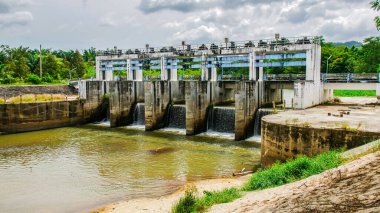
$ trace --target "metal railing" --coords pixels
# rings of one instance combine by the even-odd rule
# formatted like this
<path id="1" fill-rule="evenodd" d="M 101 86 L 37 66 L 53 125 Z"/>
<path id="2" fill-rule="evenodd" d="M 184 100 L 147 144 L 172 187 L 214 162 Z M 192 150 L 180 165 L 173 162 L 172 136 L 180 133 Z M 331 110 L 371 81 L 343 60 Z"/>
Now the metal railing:
<path id="1" fill-rule="evenodd" d="M 352 83 L 380 83 L 380 73 L 361 73 L 363 74 L 355 73 L 333 73 L 329 74 L 321 74 L 321 76 L 322 82 L 326 82 L 335 83 L 333 82 L 340 83 L 345 83 L 343 82 Z"/>
<path id="2" fill-rule="evenodd" d="M 201 51 L 209 50 L 215 54 L 220 54 L 220 50 L 231 50 L 252 48 L 256 47 L 261 48 L 266 48 L 271 47 L 292 45 L 313 44 L 320 44 L 321 40 L 321 36 L 303 36 L 301 37 L 285 37 L 277 39 L 266 39 L 256 40 L 240 41 L 218 42 L 206 44 L 188 44 L 177 46 L 150 47 L 143 48 L 121 49 L 116 49 L 118 48 L 97 51 L 97 56 L 120 55 L 140 55 L 158 53 L 173 53 L 176 55 L 185 55 Z"/>

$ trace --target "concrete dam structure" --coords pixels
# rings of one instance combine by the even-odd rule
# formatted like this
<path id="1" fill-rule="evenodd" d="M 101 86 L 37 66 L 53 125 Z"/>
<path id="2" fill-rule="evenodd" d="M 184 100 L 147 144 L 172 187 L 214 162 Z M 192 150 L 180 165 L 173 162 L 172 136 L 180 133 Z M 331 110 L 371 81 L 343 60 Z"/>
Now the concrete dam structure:
<path id="1" fill-rule="evenodd" d="M 281 38 L 277 35 L 275 39 L 243 42 L 228 42 L 217 44 L 187 45 L 184 41 L 180 47 L 169 47 L 153 48 L 146 45 L 146 49 L 122 50 L 116 48 L 105 51 L 99 51 L 96 60 L 96 79 L 80 82 L 79 93 L 83 93 L 82 88 L 86 88 L 86 83 L 95 82 L 104 85 L 102 93 L 110 95 L 110 123 L 111 127 L 125 126 L 134 124 L 145 125 L 145 130 L 151 131 L 167 127 L 173 127 L 186 129 L 186 135 L 193 135 L 208 131 L 235 133 L 235 140 L 242 140 L 254 135 L 260 134 L 260 122 L 262 114 L 267 111 L 259 109 L 281 103 L 287 108 L 304 109 L 321 104 L 332 98 L 332 90 L 343 86 L 346 88 L 349 82 L 340 83 L 327 81 L 329 76 L 321 75 L 321 49 L 319 37 Z M 296 75 L 286 74 L 271 75 L 264 73 L 264 68 L 288 66 L 305 67 L 305 73 Z M 247 76 L 223 76 L 223 68 L 245 68 L 249 71 Z M 196 69 L 201 71 L 200 76 L 187 76 L 179 75 L 179 70 Z M 364 88 L 380 90 L 379 81 L 359 84 Z M 150 76 L 144 76 L 144 71 L 160 70 L 160 76 L 154 78 Z M 125 71 L 127 75 L 122 78 L 114 76 L 114 72 Z M 80 95 L 82 100 L 89 98 Z"/>

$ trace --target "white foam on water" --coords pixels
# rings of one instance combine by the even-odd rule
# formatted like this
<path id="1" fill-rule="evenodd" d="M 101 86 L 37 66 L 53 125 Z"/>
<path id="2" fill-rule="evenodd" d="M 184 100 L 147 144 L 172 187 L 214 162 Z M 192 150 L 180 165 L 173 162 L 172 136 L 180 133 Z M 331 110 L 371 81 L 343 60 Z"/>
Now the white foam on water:
<path id="1" fill-rule="evenodd" d="M 170 132 L 177 133 L 182 135 L 186 135 L 186 129 L 174 128 L 166 127 L 168 128 L 165 128 L 157 130 L 158 131 L 166 132 Z"/>
<path id="2" fill-rule="evenodd" d="M 224 133 L 212 131 L 208 131 L 200 134 L 198 135 L 202 136 L 215 137 L 220 138 L 234 140 L 235 136 L 235 134 L 233 133 Z"/>

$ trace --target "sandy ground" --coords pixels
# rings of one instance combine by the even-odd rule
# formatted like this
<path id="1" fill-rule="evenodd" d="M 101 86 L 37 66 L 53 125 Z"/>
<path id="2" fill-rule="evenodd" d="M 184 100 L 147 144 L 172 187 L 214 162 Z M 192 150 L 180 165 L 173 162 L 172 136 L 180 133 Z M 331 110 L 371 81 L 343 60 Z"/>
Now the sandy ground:
<path id="1" fill-rule="evenodd" d="M 224 212 L 358 212 L 380 212 L 380 151 L 368 155 L 332 170 L 327 171 L 319 175 L 313 176 L 304 180 L 279 187 L 250 193 L 232 203 L 218 205 L 211 208 L 208 212 L 215 212 L 219 213 Z"/>
<path id="2" fill-rule="evenodd" d="M 170 195 L 157 198 L 147 198 L 135 199 L 127 201 L 123 201 L 109 205 L 101 209 L 95 211 L 93 212 L 106 213 L 119 213 L 152 212 L 171 212 L 172 207 L 184 194 L 186 188 L 188 187 L 195 186 L 197 189 L 199 194 L 203 194 L 203 191 L 221 190 L 227 187 L 238 187 L 243 185 L 247 181 L 250 176 L 245 176 L 237 178 L 215 179 L 193 182 L 195 183 L 189 183 L 179 191 L 175 193 Z"/>

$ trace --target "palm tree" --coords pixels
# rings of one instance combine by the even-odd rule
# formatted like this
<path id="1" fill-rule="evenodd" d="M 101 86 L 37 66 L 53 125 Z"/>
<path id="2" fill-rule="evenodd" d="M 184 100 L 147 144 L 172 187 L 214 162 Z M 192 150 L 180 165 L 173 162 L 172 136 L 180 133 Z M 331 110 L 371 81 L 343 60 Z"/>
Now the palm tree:
<path id="1" fill-rule="evenodd" d="M 375 0 L 371 2 L 371 8 L 375 10 L 376 11 L 380 11 L 380 0 Z M 377 29 L 380 31 L 380 16 L 376 16 L 378 17 L 374 17 L 376 18 L 374 19 L 376 24 Z"/>

